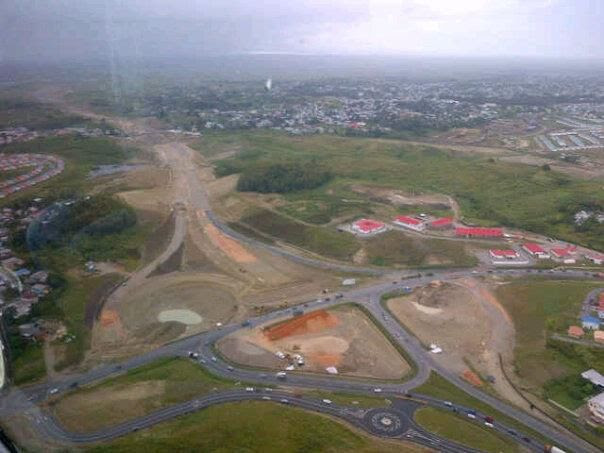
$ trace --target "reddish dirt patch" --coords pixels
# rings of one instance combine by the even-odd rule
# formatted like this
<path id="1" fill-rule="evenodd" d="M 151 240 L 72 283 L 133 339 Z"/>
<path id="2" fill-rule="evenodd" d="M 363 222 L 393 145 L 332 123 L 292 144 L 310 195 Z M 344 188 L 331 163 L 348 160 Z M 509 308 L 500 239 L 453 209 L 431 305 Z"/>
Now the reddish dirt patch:
<path id="1" fill-rule="evenodd" d="M 104 327 L 108 327 L 113 325 L 119 322 L 119 315 L 116 310 L 110 309 L 106 309 L 101 311 L 100 320 L 102 326 Z"/>
<path id="2" fill-rule="evenodd" d="M 313 354 L 312 357 L 315 362 L 326 368 L 329 367 L 335 367 L 339 366 L 343 358 L 341 354 Z"/>
<path id="3" fill-rule="evenodd" d="M 221 249 L 224 253 L 234 261 L 243 264 L 256 262 L 256 257 L 245 249 L 244 247 L 234 240 L 224 235 L 212 224 L 205 225 L 205 232 L 214 244 L 216 246 Z"/>
<path id="4" fill-rule="evenodd" d="M 463 379 L 470 383 L 472 385 L 476 387 L 482 387 L 483 384 L 479 376 L 475 373 L 469 370 L 466 370 L 462 375 Z"/>
<path id="5" fill-rule="evenodd" d="M 311 312 L 280 324 L 264 329 L 264 334 L 269 340 L 274 341 L 290 336 L 297 335 L 302 335 L 308 333 L 314 333 L 338 325 L 338 318 L 334 315 L 324 310 L 319 310 Z"/>

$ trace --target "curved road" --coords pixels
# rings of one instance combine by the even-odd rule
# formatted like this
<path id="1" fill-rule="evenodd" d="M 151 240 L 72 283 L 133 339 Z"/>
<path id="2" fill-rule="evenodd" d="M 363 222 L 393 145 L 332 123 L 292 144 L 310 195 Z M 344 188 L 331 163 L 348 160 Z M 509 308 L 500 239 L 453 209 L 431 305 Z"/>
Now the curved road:
<path id="1" fill-rule="evenodd" d="M 353 290 L 345 294 L 345 300 L 362 304 L 371 314 L 406 351 L 416 364 L 417 373 L 404 383 L 371 381 L 328 376 L 319 376 L 302 373 L 289 373 L 284 383 L 273 374 L 263 370 L 241 368 L 225 362 L 215 354 L 214 345 L 217 340 L 241 328 L 239 324 L 228 325 L 221 329 L 203 333 L 180 340 L 119 364 L 101 366 L 79 375 L 63 376 L 55 380 L 20 390 L 16 389 L 2 399 L 0 408 L 4 413 L 19 412 L 31 409 L 32 404 L 45 400 L 53 389 L 56 394 L 68 391 L 77 385 L 85 385 L 140 366 L 162 357 L 187 356 L 190 350 L 200 353 L 200 364 L 213 373 L 230 379 L 267 385 L 271 384 L 316 389 L 372 394 L 378 385 L 386 396 L 403 395 L 427 380 L 431 371 L 435 371 L 469 394 L 553 440 L 556 444 L 571 451 L 598 451 L 597 449 L 571 433 L 557 429 L 508 404 L 501 401 L 473 387 L 435 362 L 429 352 L 425 350 L 417 339 L 400 325 L 380 303 L 381 295 L 408 286 L 422 286 L 434 279 L 449 280 L 461 277 L 488 275 L 488 272 L 479 273 L 467 270 L 458 271 L 436 272 L 430 276 L 413 277 L 396 283 L 388 282 Z M 292 315 L 292 308 L 269 313 L 249 320 L 251 327 Z M 343 302 L 339 300 L 320 301 L 314 300 L 305 304 L 308 310 L 330 307 Z M 586 278 L 585 272 L 577 271 L 563 272 L 546 272 L 555 278 Z M 56 424 L 50 417 L 43 415 L 37 424 L 45 433 L 52 435 L 57 432 L 48 427 Z M 520 275 L 538 273 L 530 270 L 502 270 L 496 272 L 501 275 Z M 105 430 L 97 434 L 112 438 L 125 432 Z M 128 422 L 130 427 L 144 422 L 148 418 L 143 417 Z M 542 448 L 537 440 L 531 439 L 530 446 L 536 450 Z M 509 433 L 509 428 L 496 423 L 497 428 Z M 442 402 L 431 401 L 422 396 L 426 402 L 442 406 Z M 62 439 L 72 434 L 64 434 L 58 437 Z M 181 414 L 176 410 L 173 416 Z M 77 436 L 70 439 L 76 442 Z M 162 414 L 161 420 L 167 419 Z"/>

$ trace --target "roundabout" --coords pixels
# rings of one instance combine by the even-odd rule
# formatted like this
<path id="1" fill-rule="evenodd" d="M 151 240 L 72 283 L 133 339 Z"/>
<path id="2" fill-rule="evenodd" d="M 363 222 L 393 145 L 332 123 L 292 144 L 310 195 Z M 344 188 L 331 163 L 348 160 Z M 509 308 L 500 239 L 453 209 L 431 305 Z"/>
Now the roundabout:
<path id="1" fill-rule="evenodd" d="M 401 436 L 409 427 L 409 423 L 403 418 L 403 414 L 401 414 L 396 411 L 382 408 L 369 411 L 365 416 L 365 420 L 370 430 L 375 434 L 380 436 L 395 437 Z"/>

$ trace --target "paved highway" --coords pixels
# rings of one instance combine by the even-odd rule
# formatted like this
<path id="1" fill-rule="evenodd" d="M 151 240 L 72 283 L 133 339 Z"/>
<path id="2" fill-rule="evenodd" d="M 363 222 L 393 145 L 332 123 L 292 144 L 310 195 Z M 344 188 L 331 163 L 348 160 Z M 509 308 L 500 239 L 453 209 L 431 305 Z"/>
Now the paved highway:
<path id="1" fill-rule="evenodd" d="M 346 301 L 354 301 L 365 307 L 377 322 L 381 323 L 395 341 L 401 345 L 416 364 L 417 373 L 405 382 L 399 383 L 345 378 L 340 376 L 320 376 L 304 373 L 289 373 L 285 382 L 278 380 L 274 373 L 256 369 L 248 369 L 227 363 L 216 354 L 213 346 L 217 340 L 243 327 L 238 324 L 228 325 L 219 330 L 215 330 L 188 337 L 118 364 L 100 366 L 82 374 L 66 376 L 22 390 L 14 389 L 0 401 L 0 410 L 5 413 L 18 412 L 31 409 L 32 405 L 46 399 L 52 391 L 57 394 L 71 390 L 75 386 L 95 382 L 140 366 L 162 357 L 187 356 L 190 350 L 200 353 L 200 364 L 215 374 L 239 381 L 258 383 L 262 385 L 276 385 L 373 394 L 374 388 L 379 387 L 387 396 L 400 396 L 425 382 L 431 371 L 435 371 L 454 384 L 476 398 L 552 439 L 555 443 L 571 451 L 599 451 L 571 433 L 553 427 L 512 406 L 501 401 L 473 387 L 435 362 L 429 352 L 425 350 L 418 340 L 396 321 L 380 302 L 381 296 L 392 291 L 402 290 L 406 286 L 412 287 L 424 285 L 433 280 L 449 280 L 461 277 L 491 275 L 489 271 L 454 270 L 434 272 L 429 275 L 414 276 L 397 281 L 389 280 L 371 286 L 358 288 L 347 292 L 343 299 L 313 300 L 305 304 L 305 310 L 327 308 Z M 251 326 L 262 324 L 292 315 L 292 308 L 274 311 L 249 320 Z M 63 439 L 70 434 L 57 430 L 55 421 L 47 415 L 42 415 L 37 424 L 47 434 Z M 556 278 L 586 278 L 586 274 L 581 271 L 555 271 L 543 273 Z M 182 413 L 181 409 L 165 410 L 150 419 L 160 421 Z M 535 273 L 535 270 L 496 270 L 492 273 L 508 275 L 522 275 Z M 116 431 L 112 429 L 95 434 L 111 438 L 130 431 Z M 146 422 L 147 418 L 143 417 L 128 422 L 130 427 Z M 531 439 L 530 447 L 539 448 L 537 440 Z M 425 399 L 428 404 L 442 405 L 443 403 Z M 509 432 L 508 428 L 498 424 L 502 432 Z M 415 428 L 409 428 L 417 431 L 420 438 L 426 435 Z M 519 432 L 520 437 L 528 437 Z"/>

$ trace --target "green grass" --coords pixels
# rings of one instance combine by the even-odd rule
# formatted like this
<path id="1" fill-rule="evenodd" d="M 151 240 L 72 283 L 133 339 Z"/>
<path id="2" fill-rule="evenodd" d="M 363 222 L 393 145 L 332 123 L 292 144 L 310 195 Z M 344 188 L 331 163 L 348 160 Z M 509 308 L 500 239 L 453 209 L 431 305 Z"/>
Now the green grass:
<path id="1" fill-rule="evenodd" d="M 79 116 L 66 114 L 47 105 L 22 99 L 5 97 L 3 96 L 0 100 L 0 130 L 5 129 L 24 126 L 29 129 L 36 130 L 53 129 L 74 126 L 83 126 L 89 123 L 89 121 Z"/>
<path id="2" fill-rule="evenodd" d="M 391 266 L 399 264 L 417 267 L 418 266 L 428 267 L 451 266 L 460 267 L 477 265 L 477 258 L 467 253 L 463 242 L 423 238 L 408 235 L 398 231 L 392 230 L 367 240 L 367 254 L 371 264 L 381 266 Z"/>
<path id="3" fill-rule="evenodd" d="M 497 297 L 511 316 L 516 329 L 515 364 L 516 372 L 525 386 L 539 395 L 542 387 L 547 381 L 579 373 L 589 368 L 595 368 L 604 373 L 604 351 L 573 345 L 568 345 L 552 340 L 546 342 L 547 334 L 551 332 L 564 333 L 569 325 L 579 323 L 578 319 L 582 302 L 589 291 L 601 285 L 596 282 L 580 281 L 558 281 L 534 279 L 523 279 L 498 287 Z"/>
<path id="4" fill-rule="evenodd" d="M 429 407 L 418 409 L 414 416 L 415 421 L 421 426 L 433 433 L 464 445 L 484 451 L 491 452 L 507 452 L 518 451 L 519 448 L 517 444 L 488 428 L 471 423 L 459 416 L 445 411 Z"/>
<path id="5" fill-rule="evenodd" d="M 203 149 L 241 149 L 237 156 L 218 162 L 219 167 L 230 167 L 232 171 L 239 171 L 247 166 L 262 163 L 301 161 L 316 159 L 318 164 L 332 172 L 337 181 L 388 187 L 416 193 L 442 193 L 451 195 L 457 199 L 467 220 L 485 225 L 499 224 L 521 228 L 573 241 L 604 250 L 604 225 L 588 231 L 576 231 L 571 216 L 582 205 L 604 206 L 604 191 L 600 182 L 575 179 L 554 171 L 545 171 L 537 167 L 499 161 L 483 156 L 475 156 L 392 140 L 356 139 L 325 135 L 304 137 L 293 137 L 271 132 L 248 132 L 234 133 L 230 131 L 227 145 L 220 134 L 205 136 L 197 147 Z M 332 183 L 311 193 L 327 194 L 332 188 Z M 319 216 L 318 220 L 325 220 L 327 216 Z"/>
<path id="6" fill-rule="evenodd" d="M 218 390 L 234 387 L 235 383 L 212 375 L 197 364 L 185 359 L 175 358 L 165 358 L 130 371 L 125 374 L 88 387 L 77 389 L 56 400 L 52 400 L 49 404 L 52 410 L 67 427 L 79 431 L 91 431 L 149 413 L 160 408 L 176 404 Z M 156 389 L 149 393 L 148 388 Z"/>
<path id="7" fill-rule="evenodd" d="M 471 408 L 492 416 L 496 420 L 518 430 L 520 432 L 529 434 L 543 441 L 548 440 L 541 434 L 533 431 L 514 419 L 503 414 L 488 405 L 459 389 L 436 373 L 432 373 L 426 382 L 413 390 L 412 394 L 422 394 L 440 399 L 445 400 Z"/>
<path id="8" fill-rule="evenodd" d="M 351 393 L 335 392 L 321 391 L 318 390 L 314 391 L 303 392 L 304 396 L 308 396 L 323 399 L 328 399 L 337 404 L 355 407 L 365 408 L 386 407 L 392 403 L 389 400 L 375 396 L 359 395 Z"/>
<path id="9" fill-rule="evenodd" d="M 241 222 L 263 233 L 283 240 L 293 245 L 330 258 L 344 260 L 349 259 L 358 250 L 359 245 L 355 237 L 349 233 L 318 227 L 307 226 L 292 220 L 268 210 L 258 208 L 242 218 Z"/>
<path id="10" fill-rule="evenodd" d="M 320 415 L 313 414 L 297 408 L 262 402 L 242 402 L 215 406 L 122 438 L 107 444 L 91 448 L 92 453 L 144 451 L 148 453 L 168 451 L 201 451 L 217 453 L 246 452 L 278 453 L 283 452 L 315 452 L 334 453 L 338 452 L 383 453 L 406 451 L 411 452 L 424 451 L 420 448 L 409 444 L 379 440 L 351 430 L 342 424 Z"/>
<path id="11" fill-rule="evenodd" d="M 55 365 L 55 369 L 59 371 L 80 362 L 84 358 L 85 351 L 89 349 L 91 332 L 85 323 L 86 304 L 94 302 L 90 299 L 95 296 L 95 291 L 102 286 L 109 287 L 121 279 L 118 274 L 108 274 L 103 276 L 87 277 L 76 277 L 68 276 L 66 289 L 56 300 L 56 304 L 62 315 L 61 318 L 67 328 L 67 333 L 76 337 L 68 343 L 58 340 L 54 344 L 61 344 L 62 353 L 61 358 Z"/>
<path id="12" fill-rule="evenodd" d="M 46 368 L 44 360 L 42 345 L 32 345 L 27 346 L 23 352 L 18 357 L 14 359 L 11 365 L 12 369 L 12 376 L 14 384 L 19 385 L 30 383 L 38 380 L 46 376 Z"/>

